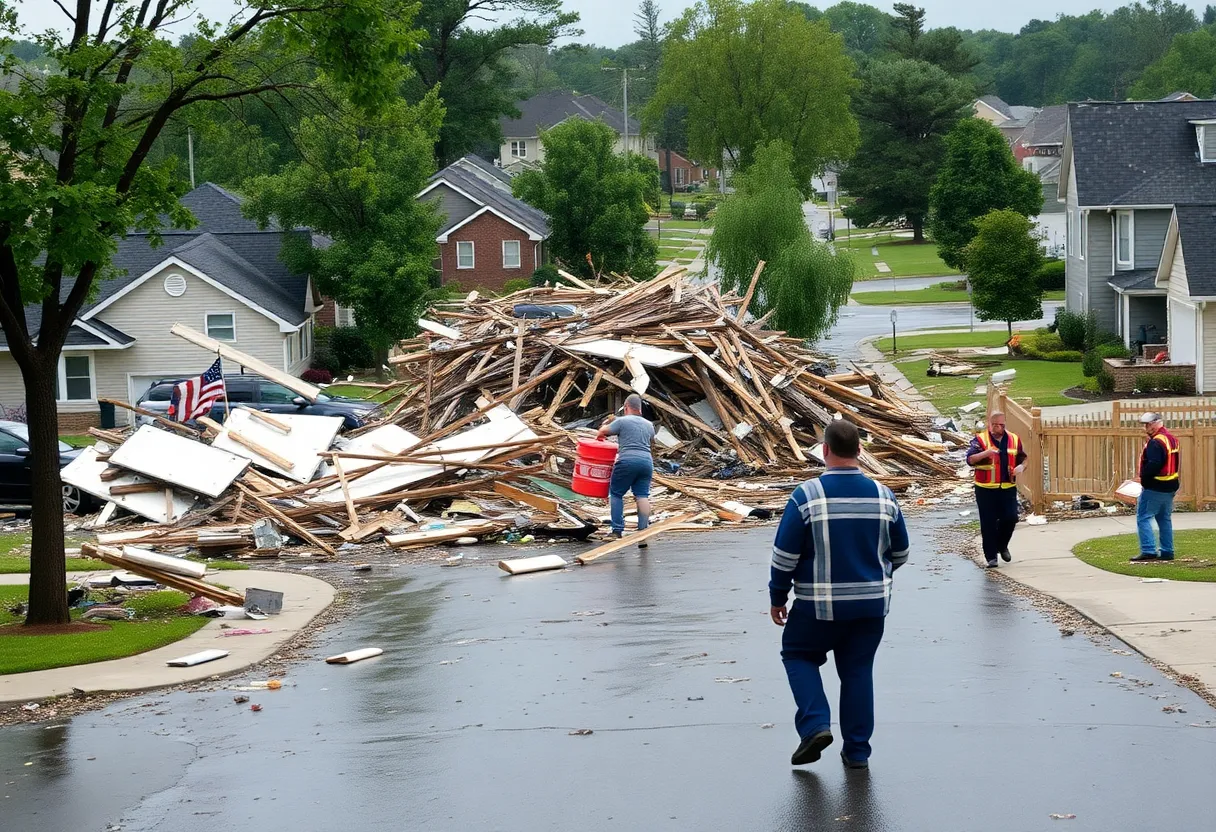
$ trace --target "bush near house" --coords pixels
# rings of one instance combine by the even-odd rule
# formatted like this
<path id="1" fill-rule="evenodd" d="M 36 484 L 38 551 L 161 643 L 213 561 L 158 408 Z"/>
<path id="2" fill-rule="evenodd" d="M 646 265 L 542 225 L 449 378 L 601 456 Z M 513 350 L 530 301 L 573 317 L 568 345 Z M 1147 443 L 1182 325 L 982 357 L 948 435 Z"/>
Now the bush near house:
<path id="1" fill-rule="evenodd" d="M 1015 335 L 1010 345 L 1014 353 L 1032 359 L 1056 362 L 1080 362 L 1083 356 L 1080 351 L 1067 349 L 1059 335 L 1043 327 L 1032 332 L 1025 332 Z"/>
<path id="2" fill-rule="evenodd" d="M 302 372 L 300 379 L 311 384 L 322 384 L 326 385 L 331 384 L 333 380 L 333 373 L 327 369 L 311 368 Z"/>
<path id="3" fill-rule="evenodd" d="M 1187 393 L 1189 385 L 1185 376 L 1178 374 L 1138 374 L 1135 378 L 1135 387 L 1142 392 L 1153 392 L 1158 391 L 1183 394 Z"/>
<path id="4" fill-rule="evenodd" d="M 500 292 L 501 295 L 509 295 L 522 290 L 532 288 L 533 284 L 531 280 L 527 278 L 516 278 L 505 281 Z"/>
<path id="5" fill-rule="evenodd" d="M 1106 394 L 1113 393 L 1115 386 L 1115 380 L 1112 374 L 1103 367 L 1098 372 L 1095 377 L 1096 384 L 1099 392 Z"/>
<path id="6" fill-rule="evenodd" d="M 1065 278 L 1066 264 L 1064 260 L 1047 261 L 1036 274 L 1035 279 L 1041 289 L 1045 291 L 1056 291 L 1065 289 Z"/>
<path id="7" fill-rule="evenodd" d="M 551 263 L 546 263 L 535 270 L 531 277 L 530 282 L 533 287 L 542 287 L 546 285 L 554 286 L 560 285 L 564 282 L 559 273 L 557 266 Z"/>
<path id="8" fill-rule="evenodd" d="M 1059 308 L 1056 315 L 1054 325 L 1056 331 L 1065 347 L 1072 350 L 1081 350 L 1085 349 L 1086 331 L 1086 316 Z"/>
<path id="9" fill-rule="evenodd" d="M 318 327 L 314 334 L 315 349 L 312 367 L 319 370 L 327 370 L 333 375 L 356 369 L 364 369 L 372 367 L 375 363 L 374 352 L 366 337 L 358 327 Z"/>

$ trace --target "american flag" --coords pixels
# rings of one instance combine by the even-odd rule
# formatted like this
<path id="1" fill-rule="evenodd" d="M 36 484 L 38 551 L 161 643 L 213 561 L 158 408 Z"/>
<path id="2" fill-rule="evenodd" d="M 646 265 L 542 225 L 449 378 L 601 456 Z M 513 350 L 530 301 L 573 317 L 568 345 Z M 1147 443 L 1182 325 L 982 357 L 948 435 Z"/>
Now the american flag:
<path id="1" fill-rule="evenodd" d="M 188 379 L 175 385 L 169 413 L 180 422 L 186 422 L 208 413 L 213 403 L 225 395 L 225 387 L 220 358 L 217 358 L 213 365 L 199 377 Z"/>

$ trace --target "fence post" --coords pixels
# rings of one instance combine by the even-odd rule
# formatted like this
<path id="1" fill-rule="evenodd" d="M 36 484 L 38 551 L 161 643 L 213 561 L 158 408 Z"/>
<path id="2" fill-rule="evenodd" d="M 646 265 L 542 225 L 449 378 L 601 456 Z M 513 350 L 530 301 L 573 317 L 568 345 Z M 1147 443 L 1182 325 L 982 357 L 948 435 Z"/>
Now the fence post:
<path id="1" fill-rule="evenodd" d="M 1122 401 L 1115 399 L 1112 403 L 1111 427 L 1113 436 L 1114 450 L 1115 480 L 1112 490 L 1117 489 L 1124 479 L 1128 478 L 1127 469 L 1127 463 L 1121 428 L 1123 412 Z M 1138 471 L 1131 476 L 1139 476 Z"/>
<path id="2" fill-rule="evenodd" d="M 1029 457 L 1031 462 L 1037 464 L 1038 470 L 1031 480 L 1031 499 L 1032 509 L 1036 514 L 1045 515 L 1044 486 L 1044 476 L 1046 472 L 1043 456 L 1042 425 L 1041 410 L 1037 407 L 1031 407 L 1030 453 Z"/>

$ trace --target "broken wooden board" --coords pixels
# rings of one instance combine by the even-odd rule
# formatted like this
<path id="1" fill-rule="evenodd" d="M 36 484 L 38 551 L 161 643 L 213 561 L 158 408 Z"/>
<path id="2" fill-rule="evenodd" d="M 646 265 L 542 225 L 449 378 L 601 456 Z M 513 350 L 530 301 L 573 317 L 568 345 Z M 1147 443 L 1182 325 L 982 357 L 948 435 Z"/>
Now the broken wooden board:
<path id="1" fill-rule="evenodd" d="M 418 325 L 421 329 L 451 340 L 457 341 L 462 339 L 461 333 L 457 330 L 448 326 L 423 318 L 418 318 Z"/>
<path id="2" fill-rule="evenodd" d="M 704 514 L 696 512 L 685 512 L 651 525 L 646 529 L 622 538 L 613 540 L 589 552 L 579 555 L 575 559 L 579 564 L 584 565 L 631 545 L 646 541 L 658 534 L 694 520 Z"/>
<path id="3" fill-rule="evenodd" d="M 562 349 L 571 352 L 618 360 L 624 362 L 627 355 L 637 359 L 644 366 L 658 368 L 667 367 L 684 361 L 692 357 L 691 353 L 682 352 L 636 343 L 612 339 L 599 339 L 575 344 L 562 344 Z"/>
<path id="4" fill-rule="evenodd" d="M 202 579 L 206 573 L 206 566 L 198 562 L 160 554 L 150 550 L 128 545 L 123 547 L 122 554 L 125 559 L 135 564 L 152 567 L 171 574 L 180 575 L 197 579 Z"/>
<path id="5" fill-rule="evenodd" d="M 409 431 L 395 424 L 387 424 L 354 438 L 338 441 L 342 451 L 353 453 L 390 456 L 402 454 L 418 445 L 420 438 Z M 343 460 L 343 469 L 348 475 L 355 471 L 377 464 L 376 460 L 348 457 Z M 333 466 L 327 462 L 327 475 Z"/>
<path id="6" fill-rule="evenodd" d="M 317 387 L 280 370 L 265 362 L 224 343 L 211 338 L 179 322 L 171 326 L 170 333 L 190 342 L 214 355 L 218 355 L 252 371 L 256 374 L 280 384 L 297 393 L 310 402 L 315 402 L 322 391 Z"/>
<path id="7" fill-rule="evenodd" d="M 97 450 L 92 446 L 81 450 L 81 454 L 60 472 L 62 481 L 88 494 L 159 524 L 171 524 L 189 512 L 195 501 L 193 497 L 174 492 L 172 516 L 167 515 L 165 498 L 158 488 L 157 493 L 146 493 L 111 495 L 110 488 L 117 485 L 130 485 L 150 482 L 145 478 L 132 473 L 126 473 L 115 479 L 103 481 L 100 476 L 109 466 L 108 462 L 99 459 Z"/>
<path id="8" fill-rule="evenodd" d="M 340 654 L 328 657 L 324 660 L 328 664 L 336 664 L 343 665 L 350 664 L 378 656 L 383 654 L 383 649 L 379 648 L 364 648 L 350 651 Z"/>
<path id="9" fill-rule="evenodd" d="M 510 524 L 477 519 L 477 520 L 462 521 L 442 529 L 433 529 L 386 536 L 385 543 L 394 548 L 421 548 L 435 545 L 439 543 L 454 541 L 463 537 L 471 537 L 496 532 L 505 528 Z"/>
<path id="10" fill-rule="evenodd" d="M 525 558 L 502 560 L 498 563 L 499 568 L 511 575 L 515 575 L 566 568 L 568 564 L 564 558 L 555 554 L 551 554 Z"/>
<path id="11" fill-rule="evenodd" d="M 221 431 L 212 442 L 212 446 L 250 460 L 258 467 L 300 483 L 311 482 L 322 462 L 320 454 L 329 449 L 343 425 L 343 418 L 338 416 L 318 416 L 295 414 L 274 414 L 273 418 L 291 429 L 286 434 L 242 408 L 232 410 Z M 247 444 L 234 439 L 233 433 L 247 440 Z M 281 465 L 282 460 L 291 463 L 291 468 Z M 260 450 L 268 452 L 275 456 L 265 456 Z"/>
<path id="12" fill-rule="evenodd" d="M 145 476 L 195 493 L 214 498 L 219 497 L 250 464 L 249 459 L 202 443 L 166 432 L 150 425 L 144 425 L 111 455 L 110 464 L 127 469 Z"/>

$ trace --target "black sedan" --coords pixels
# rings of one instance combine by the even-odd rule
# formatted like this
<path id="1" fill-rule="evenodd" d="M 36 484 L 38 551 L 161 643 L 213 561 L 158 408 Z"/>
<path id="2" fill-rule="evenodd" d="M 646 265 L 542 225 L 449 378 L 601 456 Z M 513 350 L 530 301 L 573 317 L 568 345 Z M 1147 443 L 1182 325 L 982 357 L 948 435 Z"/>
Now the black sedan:
<path id="1" fill-rule="evenodd" d="M 372 411 L 378 406 L 374 403 L 323 394 L 313 404 L 280 384 L 254 375 L 233 374 L 224 376 L 229 407 L 237 405 L 270 413 L 296 414 L 320 416 L 341 416 L 344 420 L 343 428 L 348 430 L 362 426 Z M 140 398 L 137 406 L 167 418 L 174 386 L 185 379 L 166 379 L 155 382 Z M 212 406 L 209 417 L 218 422 L 223 422 L 225 415 L 225 403 L 222 398 Z M 137 416 L 137 424 L 145 424 L 151 421 L 147 416 Z"/>
<path id="2" fill-rule="evenodd" d="M 28 509 L 32 503 L 32 471 L 30 465 L 29 435 L 26 423 L 0 421 L 0 504 L 7 508 Z M 63 508 L 65 514 L 79 514 L 91 504 L 91 498 L 72 485 L 63 484 Z M 60 469 L 64 467 L 77 457 L 82 450 L 59 441 Z"/>

